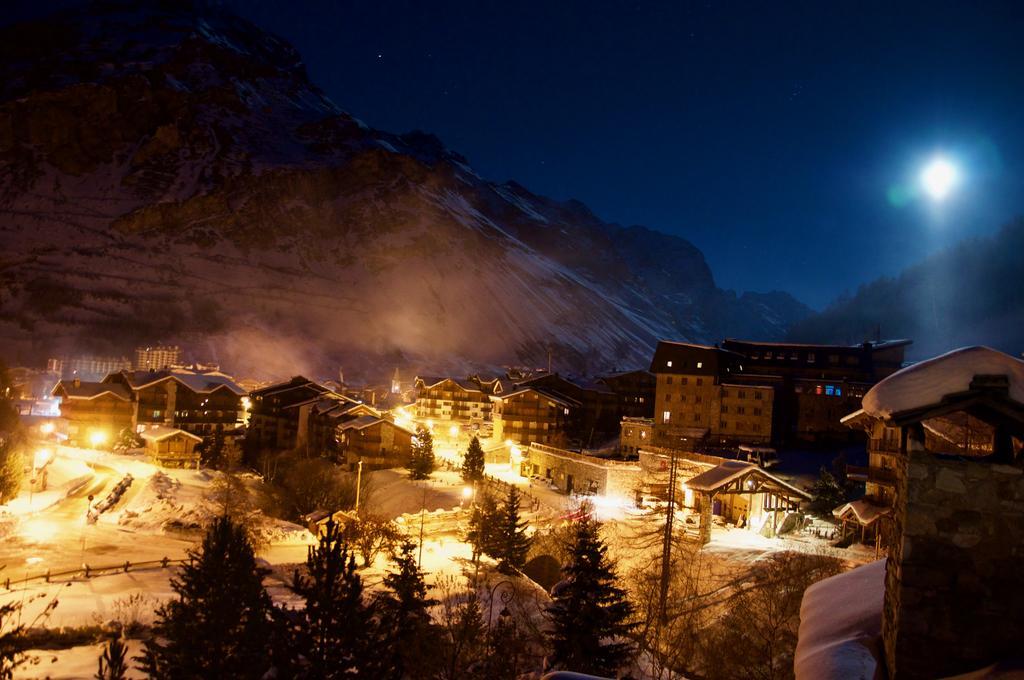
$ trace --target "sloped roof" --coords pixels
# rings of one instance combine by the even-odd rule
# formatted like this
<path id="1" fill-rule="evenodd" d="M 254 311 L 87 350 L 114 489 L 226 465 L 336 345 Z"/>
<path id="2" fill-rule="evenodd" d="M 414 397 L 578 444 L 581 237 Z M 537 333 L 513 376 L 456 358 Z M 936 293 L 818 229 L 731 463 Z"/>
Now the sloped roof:
<path id="1" fill-rule="evenodd" d="M 51 395 L 57 396 L 58 389 L 62 389 L 69 399 L 93 399 L 105 394 L 109 394 L 127 402 L 131 396 L 128 388 L 121 384 L 109 384 L 101 382 L 81 381 L 76 386 L 73 380 L 60 380 L 51 391 Z"/>
<path id="2" fill-rule="evenodd" d="M 889 507 L 883 506 L 872 503 L 866 499 L 862 498 L 857 500 L 843 504 L 832 511 L 834 516 L 841 519 L 845 517 L 852 517 L 860 524 L 866 526 L 871 524 L 883 516 L 890 515 L 893 510 Z"/>
<path id="3" fill-rule="evenodd" d="M 410 434 L 414 434 L 412 431 L 397 424 L 393 421 L 382 417 L 370 415 L 363 415 L 344 422 L 337 426 L 343 431 L 354 430 L 361 430 L 379 423 L 386 423 L 398 429 L 406 432 Z"/>
<path id="4" fill-rule="evenodd" d="M 748 474 L 761 478 L 772 486 L 809 500 L 811 496 L 806 492 L 770 474 L 755 464 L 742 461 L 728 460 L 713 468 L 684 482 L 687 487 L 698 491 L 711 492 L 721 489 L 734 481 Z"/>
<path id="5" fill-rule="evenodd" d="M 184 369 L 173 369 L 156 371 L 142 370 L 133 371 L 123 370 L 115 374 L 108 375 L 103 381 L 109 381 L 115 375 L 122 375 L 132 390 L 142 389 L 166 380 L 175 380 L 195 393 L 207 394 L 219 389 L 225 388 L 239 396 L 247 395 L 246 391 L 241 387 L 229 376 L 218 371 L 201 372 Z"/>
<path id="6" fill-rule="evenodd" d="M 160 425 L 151 425 L 141 432 L 139 434 L 144 440 L 158 442 L 176 436 L 184 436 L 192 439 L 198 442 L 202 442 L 202 438 L 193 434 L 177 428 L 173 428 Z"/>
<path id="7" fill-rule="evenodd" d="M 984 346 L 961 348 L 905 368 L 885 378 L 868 391 L 862 401 L 863 410 L 870 415 L 880 418 L 889 418 L 894 414 L 940 404 L 945 396 L 970 390 L 972 381 L 976 376 L 1005 375 L 1009 381 L 1009 398 L 1024 406 L 1024 362 L 1009 355 Z"/>
<path id="8" fill-rule="evenodd" d="M 552 401 L 558 402 L 564 406 L 577 407 L 581 405 L 579 401 L 540 387 L 528 386 L 518 388 L 511 392 L 499 395 L 494 395 L 490 398 L 505 400 L 524 393 L 534 392 L 543 397 Z"/>
<path id="9" fill-rule="evenodd" d="M 252 391 L 253 396 L 266 396 L 284 392 L 303 387 L 308 387 L 321 393 L 332 391 L 330 389 L 303 376 L 299 375 L 294 377 L 289 380 L 276 383 Z"/>

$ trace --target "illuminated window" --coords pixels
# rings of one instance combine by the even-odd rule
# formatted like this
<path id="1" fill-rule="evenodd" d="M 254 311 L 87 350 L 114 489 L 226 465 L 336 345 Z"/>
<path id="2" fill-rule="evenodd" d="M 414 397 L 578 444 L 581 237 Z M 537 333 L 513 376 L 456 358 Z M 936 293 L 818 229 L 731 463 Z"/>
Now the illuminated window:
<path id="1" fill-rule="evenodd" d="M 670 422 L 670 411 L 665 410 L 667 411 L 663 411 L 663 423 L 667 423 Z"/>
<path id="2" fill-rule="evenodd" d="M 696 364 L 696 368 L 700 369 L 703 365 L 702 362 L 698 361 Z"/>
<path id="3" fill-rule="evenodd" d="M 841 388 L 837 386 L 835 389 L 835 396 L 841 396 L 842 394 Z"/>
<path id="4" fill-rule="evenodd" d="M 666 361 L 666 367 L 672 368 L 673 362 L 670 360 Z"/>
<path id="5" fill-rule="evenodd" d="M 828 396 L 833 396 L 835 391 L 835 389 L 833 385 L 826 385 L 825 390 L 825 394 Z"/>

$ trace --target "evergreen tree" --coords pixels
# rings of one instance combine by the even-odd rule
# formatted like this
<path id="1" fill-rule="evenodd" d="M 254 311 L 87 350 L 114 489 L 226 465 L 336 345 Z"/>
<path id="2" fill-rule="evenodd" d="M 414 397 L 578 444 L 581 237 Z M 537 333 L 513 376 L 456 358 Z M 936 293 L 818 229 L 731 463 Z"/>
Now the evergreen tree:
<path id="1" fill-rule="evenodd" d="M 812 499 L 809 507 L 814 512 L 821 514 L 830 514 L 833 509 L 843 504 L 847 498 L 847 490 L 836 476 L 824 467 L 821 467 L 819 477 L 814 483 L 811 491 Z"/>
<path id="2" fill-rule="evenodd" d="M 127 647 L 120 638 L 114 638 L 106 644 L 98 661 L 98 669 L 94 680 L 125 680 L 128 670 L 127 655 Z"/>
<path id="3" fill-rule="evenodd" d="M 413 438 L 409 463 L 407 467 L 410 471 L 412 479 L 416 480 L 427 479 L 433 472 L 435 468 L 435 462 L 432 436 L 429 430 L 421 425 L 417 427 L 416 434 Z"/>
<path id="4" fill-rule="evenodd" d="M 455 680 L 463 678 L 481 677 L 472 672 L 482 665 L 487 644 L 486 630 L 476 592 L 473 591 L 462 596 L 449 596 L 444 600 L 438 626 L 439 636 L 437 652 L 440 667 L 435 676 L 448 680 Z"/>
<path id="5" fill-rule="evenodd" d="M 14 387 L 4 364 L 0 361 L 0 503 L 4 503 L 18 494 L 24 477 L 25 460 L 24 456 L 25 436 L 14 403 Z"/>
<path id="6" fill-rule="evenodd" d="M 374 648 L 375 629 L 372 605 L 364 603 L 361 579 L 356 571 L 355 556 L 344 540 L 339 525 L 329 520 L 316 546 L 309 547 L 306 565 L 308 576 L 303 576 L 296 571 L 290 589 L 306 601 L 295 638 L 297 650 L 306 660 L 306 665 L 299 677 L 321 680 L 340 678 L 353 674 L 376 675 L 378 668 L 374 659 L 380 656 Z"/>
<path id="7" fill-rule="evenodd" d="M 566 578 L 552 589 L 553 601 L 549 608 L 553 624 L 552 630 L 548 633 L 551 646 L 550 662 L 554 668 L 599 675 L 614 675 L 629 659 L 633 651 L 631 643 L 624 639 L 635 626 L 629 622 L 632 611 L 624 590 L 615 585 L 616 576 L 607 558 L 607 547 L 599 536 L 599 525 L 588 514 L 576 523 L 571 562 L 564 570 Z"/>
<path id="8" fill-rule="evenodd" d="M 146 641 L 141 668 L 152 678 L 258 679 L 263 677 L 273 665 L 271 654 L 276 642 L 276 612 L 261 581 L 268 571 L 257 566 L 252 546 L 247 539 L 244 528 L 225 517 L 216 519 L 208 530 L 198 551 L 189 551 L 190 562 L 182 566 L 181 575 L 170 582 L 177 598 L 158 608 L 152 638 Z"/>
<path id="9" fill-rule="evenodd" d="M 396 571 L 391 572 L 384 577 L 383 582 L 387 590 L 379 595 L 377 599 L 384 649 L 379 652 L 389 665 L 381 675 L 399 680 L 408 675 L 414 675 L 417 668 L 422 669 L 424 660 L 433 653 L 431 646 L 436 640 L 436 632 L 432 624 L 429 608 L 439 603 L 427 597 L 427 589 L 413 553 L 415 545 L 407 540 L 402 546 L 400 554 L 395 558 Z"/>
<path id="10" fill-rule="evenodd" d="M 499 516 L 500 520 L 496 528 L 496 544 L 497 554 L 493 556 L 498 560 L 498 570 L 505 574 L 513 574 L 522 569 L 525 564 L 530 544 L 530 540 L 526 533 L 528 523 L 520 518 L 520 499 L 518 489 L 514 486 L 510 486 L 508 496 Z"/>
<path id="11" fill-rule="evenodd" d="M 502 512 L 493 496 L 486 492 L 478 496 L 477 502 L 470 519 L 470 529 L 466 540 L 473 546 L 473 561 L 477 560 L 482 553 L 494 557 L 499 556 L 501 540 L 500 531 Z"/>
<path id="12" fill-rule="evenodd" d="M 225 437 L 224 439 L 223 425 L 218 422 L 213 433 L 206 436 L 197 448 L 201 456 L 202 466 L 213 469 L 224 469 L 227 467 Z"/>
<path id="13" fill-rule="evenodd" d="M 478 438 L 474 435 L 465 454 L 461 472 L 463 480 L 467 482 L 476 482 L 482 480 L 484 476 L 485 464 L 485 455 Z"/>

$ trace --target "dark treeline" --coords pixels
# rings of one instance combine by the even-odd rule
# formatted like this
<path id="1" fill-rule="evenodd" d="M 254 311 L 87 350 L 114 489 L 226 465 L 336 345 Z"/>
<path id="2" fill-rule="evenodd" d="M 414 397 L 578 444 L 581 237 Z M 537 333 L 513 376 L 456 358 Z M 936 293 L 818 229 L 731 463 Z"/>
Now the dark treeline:
<path id="1" fill-rule="evenodd" d="M 1015 220 L 990 237 L 970 239 L 934 255 L 907 269 L 897 277 L 880 279 L 860 287 L 853 296 L 844 295 L 822 312 L 795 324 L 789 334 L 790 341 L 854 343 L 876 338 L 912 338 L 911 357 L 922 358 L 965 345 L 983 344 L 1016 354 L 1024 345 L 1024 270 L 1019 263 L 1024 248 L 1024 220 Z"/>

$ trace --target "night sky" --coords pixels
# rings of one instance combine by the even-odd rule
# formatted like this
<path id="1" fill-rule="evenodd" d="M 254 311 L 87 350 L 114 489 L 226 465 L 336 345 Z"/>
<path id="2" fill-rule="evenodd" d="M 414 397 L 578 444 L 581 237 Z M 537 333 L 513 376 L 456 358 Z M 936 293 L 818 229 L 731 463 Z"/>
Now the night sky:
<path id="1" fill-rule="evenodd" d="M 600 217 L 625 224 L 640 224 L 686 237 L 703 250 L 720 285 L 739 290 L 785 289 L 816 308 L 878 275 L 891 275 L 940 246 L 993 231 L 1024 209 L 1024 3 L 784 3 L 740 3 L 472 2 L 371 2 L 228 0 L 227 6 L 292 42 L 303 54 L 312 77 L 338 105 L 374 127 L 396 132 L 420 128 L 438 134 L 449 147 L 464 154 L 481 175 L 496 180 L 514 179 L 538 194 L 584 200 Z M 919 167 L 935 153 L 944 153 L 960 167 L 963 182 L 940 207 L 917 196 Z"/>

